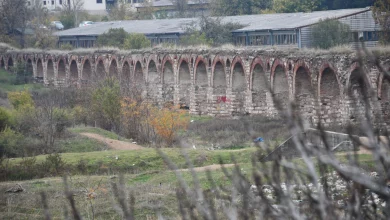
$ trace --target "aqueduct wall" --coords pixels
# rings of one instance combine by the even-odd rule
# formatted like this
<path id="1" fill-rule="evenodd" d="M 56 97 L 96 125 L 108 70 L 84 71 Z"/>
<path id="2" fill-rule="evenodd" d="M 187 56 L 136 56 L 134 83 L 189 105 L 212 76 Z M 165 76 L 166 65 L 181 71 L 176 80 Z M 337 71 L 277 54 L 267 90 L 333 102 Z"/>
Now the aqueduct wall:
<path id="1" fill-rule="evenodd" d="M 9 70 L 18 63 L 23 63 L 33 70 L 33 75 L 47 85 L 73 87 L 82 87 L 108 76 L 116 77 L 120 80 L 122 87 L 141 90 L 144 97 L 160 105 L 167 103 L 182 104 L 188 106 L 192 114 L 198 114 L 218 116 L 240 114 L 260 114 L 271 117 L 279 115 L 272 97 L 271 88 L 284 109 L 290 101 L 295 101 L 297 108 L 311 122 L 321 121 L 328 125 L 356 121 L 362 116 L 364 107 L 362 101 L 354 102 L 352 97 L 360 97 L 364 94 L 370 94 L 370 99 L 374 107 L 372 112 L 377 111 L 382 113 L 383 121 L 390 119 L 390 85 L 380 72 L 375 64 L 366 59 L 360 65 L 355 54 L 351 53 L 343 54 L 314 54 L 297 51 L 294 53 L 283 51 L 230 50 L 160 50 L 125 52 L 120 51 L 60 52 L 39 52 L 17 51 L 10 50 L 0 53 L 0 66 Z M 383 65 L 387 66 L 387 59 L 383 58 Z"/>

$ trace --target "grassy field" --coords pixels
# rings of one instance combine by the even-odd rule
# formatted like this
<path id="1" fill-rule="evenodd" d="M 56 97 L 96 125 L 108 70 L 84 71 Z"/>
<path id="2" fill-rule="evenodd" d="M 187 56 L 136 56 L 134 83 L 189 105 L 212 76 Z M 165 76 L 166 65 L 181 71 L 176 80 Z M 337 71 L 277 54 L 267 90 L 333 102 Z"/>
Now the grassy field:
<path id="1" fill-rule="evenodd" d="M 93 133 L 98 134 L 104 137 L 113 139 L 117 140 L 121 140 L 126 141 L 126 140 L 125 138 L 121 137 L 113 132 L 108 131 L 97 127 L 93 127 L 77 126 L 78 127 L 69 128 L 67 129 L 71 132 L 79 134 L 80 133 Z M 131 141 L 129 140 L 127 140 L 127 141 Z"/>

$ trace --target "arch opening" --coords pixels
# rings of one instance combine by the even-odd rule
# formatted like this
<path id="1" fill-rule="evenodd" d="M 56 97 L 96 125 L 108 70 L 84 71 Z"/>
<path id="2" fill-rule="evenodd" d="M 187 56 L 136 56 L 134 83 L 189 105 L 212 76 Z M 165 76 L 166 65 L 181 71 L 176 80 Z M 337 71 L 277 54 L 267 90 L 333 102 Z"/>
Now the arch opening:
<path id="1" fill-rule="evenodd" d="M 32 61 L 31 59 L 27 59 L 27 63 L 26 61 L 25 66 L 26 64 L 25 69 L 26 71 L 24 77 L 19 80 L 21 80 L 25 83 L 29 83 L 32 80 L 34 72 L 33 74 L 33 66 Z"/>
<path id="2" fill-rule="evenodd" d="M 104 65 L 103 60 L 99 60 L 99 61 L 96 66 L 96 72 L 95 70 L 96 74 L 95 79 L 97 81 L 104 80 L 106 76 L 105 66 Z"/>
<path id="3" fill-rule="evenodd" d="M 91 79 L 92 73 L 92 69 L 90 61 L 88 59 L 86 60 L 85 61 L 83 65 L 82 74 L 82 83 L 85 84 L 89 84 L 89 82 Z"/>
<path id="4" fill-rule="evenodd" d="M 47 80 L 49 84 L 53 84 L 55 78 L 54 69 L 54 65 L 52 60 L 50 59 L 49 58 L 47 65 Z"/>
<path id="5" fill-rule="evenodd" d="M 303 67 L 299 67 L 295 74 L 294 97 L 295 102 L 296 106 L 296 113 L 301 115 L 303 118 L 308 120 L 312 122 L 313 109 L 314 103 L 314 94 L 312 89 L 311 82 L 310 74 L 307 69 Z"/>
<path id="6" fill-rule="evenodd" d="M 174 89 L 175 85 L 174 74 L 173 68 L 171 62 L 167 61 L 164 66 L 163 69 L 163 95 L 164 105 L 166 106 L 173 105 L 174 103 Z"/>
<path id="7" fill-rule="evenodd" d="M 117 63 L 115 59 L 114 58 L 111 62 L 109 69 L 109 76 L 115 78 L 117 78 L 118 74 L 117 67 Z"/>
<path id="8" fill-rule="evenodd" d="M 36 76 L 39 81 L 40 79 L 40 81 L 44 79 L 43 64 L 41 59 L 38 59 L 37 62 L 37 72 Z"/>
<path id="9" fill-rule="evenodd" d="M 121 82 L 120 84 L 123 92 L 128 93 L 130 88 L 130 76 L 131 72 L 130 70 L 130 66 L 128 62 L 129 61 L 125 61 L 124 65 L 123 63 L 122 71 Z"/>
<path id="10" fill-rule="evenodd" d="M 12 70 L 11 69 L 13 66 L 13 61 L 12 57 L 9 57 L 7 64 L 8 66 L 8 70 Z"/>
<path id="11" fill-rule="evenodd" d="M 213 86 L 214 90 L 214 95 L 223 96 L 227 95 L 226 94 L 226 88 L 227 90 L 225 71 L 223 65 L 221 62 L 217 62 L 214 68 Z"/>
<path id="12" fill-rule="evenodd" d="M 72 60 L 70 66 L 70 85 L 77 85 L 78 77 L 78 69 L 77 64 L 75 60 Z"/>
<path id="13" fill-rule="evenodd" d="M 200 61 L 197 66 L 196 68 L 195 77 L 195 99 L 196 101 L 199 114 L 202 114 L 207 113 L 207 96 L 208 80 L 206 64 L 202 61 Z"/>
<path id="14" fill-rule="evenodd" d="M 158 73 L 156 63 L 155 64 L 154 60 L 150 60 L 149 64 L 148 65 L 148 90 L 147 95 L 148 93 L 148 99 L 152 100 L 155 104 L 157 103 L 158 91 L 158 86 L 160 83 L 160 77 Z"/>
<path id="15" fill-rule="evenodd" d="M 382 116 L 385 122 L 388 122 L 390 119 L 390 78 L 383 76 L 380 87 L 381 89 L 380 104 L 381 106 Z"/>
<path id="16" fill-rule="evenodd" d="M 275 69 L 273 76 L 273 86 L 272 86 L 274 94 L 275 94 L 275 98 L 280 101 L 280 108 L 282 109 L 286 109 L 289 99 L 289 88 L 287 76 L 282 65 L 278 65 Z"/>
<path id="17" fill-rule="evenodd" d="M 261 65 L 257 64 L 254 68 L 252 72 L 252 101 L 254 108 L 258 107 L 262 110 L 265 110 L 262 108 L 266 107 L 266 95 L 268 91 L 267 83 L 267 79 L 265 76 L 265 72 Z M 258 112 L 256 113 L 261 113 L 259 112 Z"/>
<path id="18" fill-rule="evenodd" d="M 352 122 L 356 121 L 358 117 L 363 118 L 365 117 L 365 104 L 364 99 L 369 97 L 369 86 L 363 70 L 364 69 L 358 68 L 357 68 L 351 72 L 348 89 L 347 90 L 347 95 L 346 100 L 347 99 L 349 118 Z"/>
<path id="19" fill-rule="evenodd" d="M 66 69 L 64 60 L 60 59 L 62 60 L 59 60 L 58 67 L 58 80 L 65 80 L 66 76 Z"/>
<path id="20" fill-rule="evenodd" d="M 321 74 L 319 93 L 320 104 L 321 110 L 321 123 L 325 125 L 329 125 L 330 123 L 334 124 L 335 123 L 339 123 L 341 115 L 339 110 L 340 108 L 341 100 L 340 93 L 340 89 L 336 74 L 331 68 L 325 68 Z"/>
<path id="21" fill-rule="evenodd" d="M 233 94 L 235 95 L 235 99 L 233 103 L 233 112 L 242 113 L 246 112 L 245 111 L 244 104 L 245 106 L 245 98 L 247 87 L 247 85 L 245 77 L 245 72 L 243 67 L 241 63 L 237 62 L 234 66 L 232 74 L 232 86 Z"/>
<path id="22" fill-rule="evenodd" d="M 142 96 L 142 94 L 145 88 L 145 81 L 143 76 L 143 72 L 141 63 L 138 61 L 137 60 L 134 71 L 133 88 L 133 93 L 134 91 L 136 96 L 137 95 L 138 97 Z"/>
<path id="23" fill-rule="evenodd" d="M 190 98 L 191 90 L 191 76 L 189 66 L 187 62 L 186 61 L 182 61 L 179 68 L 179 89 L 180 87 L 179 96 L 179 103 L 182 108 L 189 108 L 190 104 L 190 102 L 191 96 Z"/>
<path id="24" fill-rule="evenodd" d="M 1 57 L 0 62 L 0 68 L 4 68 L 5 66 L 5 65 L 3 57 Z"/>

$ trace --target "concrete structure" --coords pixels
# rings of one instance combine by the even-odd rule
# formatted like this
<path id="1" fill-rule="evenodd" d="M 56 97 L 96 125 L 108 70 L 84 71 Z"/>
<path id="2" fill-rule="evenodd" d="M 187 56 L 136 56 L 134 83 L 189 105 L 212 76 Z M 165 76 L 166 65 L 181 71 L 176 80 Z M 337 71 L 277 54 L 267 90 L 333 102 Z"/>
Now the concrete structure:
<path id="1" fill-rule="evenodd" d="M 351 43 L 360 36 L 365 40 L 366 46 L 371 47 L 375 46 L 378 42 L 378 32 L 380 29 L 379 25 L 373 19 L 371 10 L 368 7 L 363 9 L 348 9 L 329 11 L 320 11 L 309 13 L 264 14 L 223 17 L 221 22 L 232 22 L 241 24 L 246 27 L 233 31 L 234 40 L 236 45 L 253 46 L 274 46 L 282 48 L 300 48 L 311 47 L 311 31 L 313 26 L 322 20 L 328 18 L 337 19 L 351 27 L 353 38 L 351 36 Z M 151 41 L 153 45 L 163 43 L 173 43 L 178 44 L 182 35 L 186 33 L 186 27 L 199 20 L 196 18 L 182 18 L 178 19 L 140 20 L 105 22 L 96 23 L 87 27 L 75 28 L 55 33 L 59 38 L 59 44 L 69 43 L 76 47 L 93 47 L 97 37 L 112 28 L 122 28 L 129 33 L 141 33 L 146 35 Z"/>
<path id="2" fill-rule="evenodd" d="M 285 110 L 291 101 L 295 101 L 298 112 L 303 112 L 305 118 L 312 124 L 320 120 L 326 125 L 339 124 L 349 122 L 359 122 L 363 114 L 364 105 L 361 100 L 364 94 L 369 95 L 372 113 L 379 122 L 387 122 L 390 118 L 390 83 L 385 80 L 375 64 L 365 57 L 361 64 L 354 53 L 321 53 L 289 51 L 235 50 L 200 50 L 157 50 L 124 52 L 120 51 L 79 51 L 64 53 L 13 51 L 0 52 L 1 67 L 7 69 L 19 62 L 25 63 L 28 69 L 33 69 L 34 76 L 43 79 L 45 84 L 55 86 L 83 87 L 95 81 L 103 79 L 107 76 L 114 76 L 120 80 L 122 88 L 140 91 L 144 98 L 155 104 L 162 106 L 167 103 L 188 105 L 192 114 L 223 116 L 243 114 L 259 114 L 271 117 L 279 116 L 276 104 Z M 384 56 L 382 64 L 388 68 L 390 63 Z M 271 91 L 278 102 L 274 103 Z M 354 102 L 355 97 L 358 101 Z"/>

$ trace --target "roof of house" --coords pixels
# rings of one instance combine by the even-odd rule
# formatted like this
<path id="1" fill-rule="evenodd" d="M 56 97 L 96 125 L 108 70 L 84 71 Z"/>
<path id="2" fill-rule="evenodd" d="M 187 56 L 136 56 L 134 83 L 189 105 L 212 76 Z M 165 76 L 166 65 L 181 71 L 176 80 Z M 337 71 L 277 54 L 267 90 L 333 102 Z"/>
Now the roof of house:
<path id="1" fill-rule="evenodd" d="M 268 30 L 289 30 L 312 25 L 318 23 L 321 19 L 332 18 L 341 18 L 368 11 L 371 10 L 368 8 L 348 9 L 324 11 L 319 11 L 308 13 L 292 13 L 270 14 L 245 15 L 241 16 L 232 16 L 222 17 L 222 22 L 236 22 L 245 26 L 240 29 L 232 31 L 235 32 L 242 32 Z M 53 33 L 58 36 L 97 36 L 107 31 L 111 28 L 122 28 L 129 33 L 156 34 L 171 34 L 184 33 L 187 25 L 192 24 L 198 20 L 198 18 L 178 18 L 176 19 L 140 20 L 110 21 L 112 22 L 100 22 L 87 26 L 74 28 Z"/>

